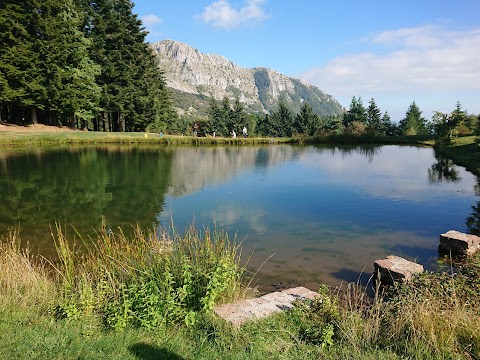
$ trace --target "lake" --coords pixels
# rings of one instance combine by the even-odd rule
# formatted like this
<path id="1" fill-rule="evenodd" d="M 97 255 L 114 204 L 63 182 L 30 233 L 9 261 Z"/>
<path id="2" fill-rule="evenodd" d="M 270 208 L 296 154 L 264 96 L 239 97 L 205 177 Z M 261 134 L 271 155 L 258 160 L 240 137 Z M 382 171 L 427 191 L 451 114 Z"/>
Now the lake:
<path id="1" fill-rule="evenodd" d="M 11 229 L 20 227 L 22 239 L 37 252 L 51 257 L 55 248 L 49 230 L 56 222 L 66 229 L 67 235 L 80 241 L 73 228 L 88 242 L 103 221 L 114 230 L 119 226 L 127 232 L 136 223 L 143 227 L 169 227 L 172 219 L 180 233 L 194 222 L 197 228 L 218 226 L 226 229 L 232 238 L 242 241 L 243 257 L 249 259 L 248 268 L 256 274 L 256 283 L 267 291 L 274 283 L 286 286 L 303 285 L 315 290 L 320 282 L 332 285 L 368 278 L 373 270 L 373 261 L 394 254 L 422 263 L 429 269 L 435 269 L 438 258 L 438 235 L 451 229 L 468 232 L 465 223 L 477 201 L 478 179 L 466 170 L 435 154 L 434 149 L 408 146 L 306 146 L 273 145 L 269 146 L 191 147 L 149 146 L 67 147 L 50 149 L 0 150 L 0 235 L 4 235 Z"/>

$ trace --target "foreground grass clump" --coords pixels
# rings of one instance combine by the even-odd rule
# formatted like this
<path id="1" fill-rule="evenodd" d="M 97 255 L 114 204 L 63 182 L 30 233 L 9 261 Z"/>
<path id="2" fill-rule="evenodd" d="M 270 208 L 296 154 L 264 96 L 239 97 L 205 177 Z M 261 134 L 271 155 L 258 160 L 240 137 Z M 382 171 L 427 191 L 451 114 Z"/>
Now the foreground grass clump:
<path id="1" fill-rule="evenodd" d="M 56 314 L 61 317 L 76 319 L 86 316 L 99 316 L 107 327 L 124 329 L 129 325 L 151 329 L 164 326 L 168 323 L 183 323 L 187 325 L 194 325 L 200 313 L 211 311 L 215 304 L 236 299 L 243 296 L 250 291 L 241 284 L 245 269 L 240 265 L 238 244 L 230 241 L 227 234 L 217 230 L 212 233 L 207 229 L 201 234 L 192 227 L 182 237 L 174 231 L 172 239 L 164 233 L 159 236 L 154 232 L 146 234 L 137 228 L 132 237 L 128 237 L 122 232 L 102 231 L 93 247 L 81 253 L 75 251 L 60 230 L 56 239 L 60 265 L 56 268 L 61 275 L 61 298 L 55 309 Z"/>
<path id="2" fill-rule="evenodd" d="M 49 308 L 56 298 L 56 285 L 52 278 L 48 268 L 44 262 L 36 261 L 27 249 L 22 249 L 18 232 L 12 231 L 9 235 L 7 242 L 0 242 L 0 312 L 2 313 L 7 310 L 35 312 L 39 314 L 47 312 Z"/>
<path id="3" fill-rule="evenodd" d="M 412 283 L 398 284 L 390 289 L 386 293 L 378 292 L 373 300 L 367 298 L 359 288 L 351 284 L 343 295 L 344 303 L 338 324 L 338 342 L 362 352 L 375 348 L 388 349 L 403 357 L 433 359 L 480 359 L 480 314 L 479 310 L 480 300 L 480 256 L 476 256 L 457 269 L 453 275 L 447 272 L 441 273 L 426 273 L 416 277 Z"/>

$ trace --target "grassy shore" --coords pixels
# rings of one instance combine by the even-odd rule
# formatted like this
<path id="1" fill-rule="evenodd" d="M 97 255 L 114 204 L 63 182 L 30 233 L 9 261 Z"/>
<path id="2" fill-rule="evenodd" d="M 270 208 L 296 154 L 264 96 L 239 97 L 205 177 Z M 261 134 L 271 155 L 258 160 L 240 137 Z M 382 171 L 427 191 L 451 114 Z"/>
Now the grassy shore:
<path id="1" fill-rule="evenodd" d="M 244 145 L 267 144 L 290 143 L 297 143 L 299 139 L 287 138 L 246 138 L 200 137 L 168 135 L 161 135 L 157 133 L 110 133 L 100 132 L 78 131 L 37 132 L 33 130 L 18 130 L 13 132 L 7 131 L 0 131 L 0 145 L 7 146 L 35 146 L 77 144 L 152 144 L 175 145 Z"/>
<path id="2" fill-rule="evenodd" d="M 347 134 L 312 137 L 271 138 L 267 137 L 251 137 L 247 138 L 239 137 L 235 138 L 213 137 L 209 136 L 205 137 L 182 136 L 172 135 L 161 135 L 157 133 L 114 133 L 83 131 L 72 131 L 67 128 L 54 128 L 56 131 L 48 131 L 50 127 L 15 127 L 13 132 L 8 126 L 2 126 L 0 130 L 0 146 L 19 146 L 81 144 L 145 144 L 200 145 L 244 145 L 267 144 L 315 144 L 322 143 L 345 144 L 407 144 L 432 146 L 434 142 L 432 136 L 403 136 L 395 137 Z"/>
<path id="3" fill-rule="evenodd" d="M 446 156 L 454 160 L 456 164 L 466 167 L 470 171 L 476 175 L 480 177 L 480 145 L 475 142 L 475 136 L 463 136 L 457 138 L 453 140 L 451 144 L 440 146 L 437 147 L 437 151 Z"/>
<path id="4" fill-rule="evenodd" d="M 479 359 L 480 352 L 480 257 L 471 258 L 455 275 L 428 273 L 416 278 L 413 283 L 392 288 L 387 295 L 378 291 L 374 299 L 368 298 L 364 290 L 355 284 L 336 292 L 320 286 L 317 301 L 296 304 L 294 310 L 260 321 L 248 323 L 240 328 L 233 328 L 212 314 L 214 304 L 254 295 L 254 290 L 248 287 L 248 276 L 239 261 L 239 247 L 222 231 L 198 231 L 192 227 L 183 235 L 175 234 L 171 237 L 138 231 L 128 239 L 121 231 L 114 233 L 99 230 L 97 246 L 81 254 L 71 246 L 61 231 L 55 232 L 59 263 L 49 264 L 21 249 L 19 236 L 13 232 L 0 247 L 0 358 L 9 359 L 266 359 Z"/>

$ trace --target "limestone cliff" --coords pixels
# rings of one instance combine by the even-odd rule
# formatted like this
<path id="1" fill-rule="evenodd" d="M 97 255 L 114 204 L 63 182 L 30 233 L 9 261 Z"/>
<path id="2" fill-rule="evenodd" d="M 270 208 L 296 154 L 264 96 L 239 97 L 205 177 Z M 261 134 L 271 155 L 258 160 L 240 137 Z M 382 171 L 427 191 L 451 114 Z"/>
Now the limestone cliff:
<path id="1" fill-rule="evenodd" d="M 304 101 L 308 101 L 315 111 L 321 116 L 337 114 L 344 111 L 341 105 L 331 96 L 323 93 L 320 89 L 301 80 L 288 77 L 270 69 L 264 68 L 258 68 L 248 69 L 238 66 L 222 56 L 213 54 L 204 54 L 188 45 L 170 40 L 165 40 L 151 45 L 158 57 L 161 69 L 164 70 L 168 86 L 173 89 L 175 104 L 181 113 L 189 113 L 203 115 L 208 107 L 208 101 L 210 97 L 221 99 L 226 96 L 232 99 L 238 98 L 251 112 L 272 112 L 281 97 L 287 103 L 294 112 L 298 112 Z"/>

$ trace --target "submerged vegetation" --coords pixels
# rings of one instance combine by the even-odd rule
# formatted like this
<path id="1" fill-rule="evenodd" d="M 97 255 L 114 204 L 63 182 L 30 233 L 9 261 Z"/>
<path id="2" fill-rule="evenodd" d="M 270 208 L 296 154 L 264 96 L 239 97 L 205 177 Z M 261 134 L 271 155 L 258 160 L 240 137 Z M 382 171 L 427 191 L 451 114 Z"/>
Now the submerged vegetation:
<path id="1" fill-rule="evenodd" d="M 199 232 L 192 226 L 182 236 L 172 230 L 172 235 L 143 232 L 138 229 L 130 236 L 104 229 L 98 232 L 95 246 L 81 250 L 71 245 L 64 232 L 58 228 L 55 234 L 58 256 L 57 262 L 49 263 L 33 256 L 21 248 L 19 235 L 13 231 L 2 243 L 0 250 L 0 330 L 3 334 L 0 341 L 0 358 L 99 358 L 122 358 L 127 359 L 162 358 L 245 359 L 270 357 L 279 358 L 372 359 L 377 358 L 394 359 L 411 358 L 434 359 L 479 359 L 480 352 L 480 256 L 473 257 L 453 272 L 447 267 L 446 272 L 422 274 L 409 284 L 400 284 L 384 292 L 377 288 L 373 299 L 356 283 L 334 291 L 320 285 L 318 298 L 312 302 L 299 302 L 293 310 L 261 321 L 248 323 L 240 328 L 233 328 L 214 316 L 211 310 L 215 304 L 253 295 L 245 269 L 239 262 L 240 246 L 221 230 Z"/>

